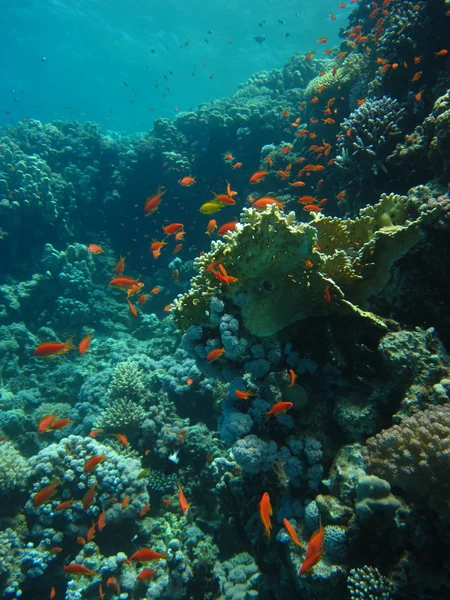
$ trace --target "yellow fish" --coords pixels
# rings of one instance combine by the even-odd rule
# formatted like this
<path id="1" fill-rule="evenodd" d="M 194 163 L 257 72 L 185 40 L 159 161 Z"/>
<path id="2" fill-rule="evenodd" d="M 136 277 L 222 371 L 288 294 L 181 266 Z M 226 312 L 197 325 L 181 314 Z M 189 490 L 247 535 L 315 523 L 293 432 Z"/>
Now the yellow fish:
<path id="1" fill-rule="evenodd" d="M 225 205 L 224 204 L 220 202 L 215 200 L 212 200 L 205 203 L 201 206 L 199 210 L 202 214 L 206 214 L 208 215 L 213 214 L 223 209 Z"/>

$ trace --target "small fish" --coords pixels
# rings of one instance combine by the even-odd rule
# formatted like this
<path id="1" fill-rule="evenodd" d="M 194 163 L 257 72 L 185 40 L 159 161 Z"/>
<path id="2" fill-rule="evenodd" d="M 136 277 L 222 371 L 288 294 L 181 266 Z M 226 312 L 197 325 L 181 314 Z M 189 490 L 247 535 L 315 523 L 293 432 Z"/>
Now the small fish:
<path id="1" fill-rule="evenodd" d="M 78 351 L 80 355 L 81 355 L 87 352 L 90 346 L 91 341 L 93 336 L 92 334 L 89 334 L 81 340 L 78 346 Z"/>
<path id="2" fill-rule="evenodd" d="M 129 506 L 130 502 L 130 496 L 126 494 L 121 504 L 121 506 L 122 510 L 126 509 Z"/>
<path id="3" fill-rule="evenodd" d="M 136 287 L 139 283 L 138 279 L 133 278 L 124 276 L 120 276 L 112 279 L 108 285 L 119 289 L 126 290 Z"/>
<path id="4" fill-rule="evenodd" d="M 151 253 L 152 251 L 153 258 L 157 258 L 160 256 L 163 246 L 167 244 L 168 243 L 163 240 L 161 241 L 156 241 L 151 243 L 150 248 Z"/>
<path id="5" fill-rule="evenodd" d="M 47 415 L 49 416 L 44 416 L 40 421 L 38 427 L 37 432 L 39 435 L 47 432 L 51 430 L 50 427 L 51 423 L 54 422 L 57 417 L 54 415 Z"/>
<path id="6" fill-rule="evenodd" d="M 440 51 L 436 52 L 435 51 L 435 56 L 438 57 L 445 56 L 447 55 L 449 51 L 446 49 L 441 49 Z"/>
<path id="7" fill-rule="evenodd" d="M 58 547 L 54 547 L 49 551 L 53 554 L 57 554 L 60 553 L 63 549 L 64 548 Z"/>
<path id="8" fill-rule="evenodd" d="M 172 223 L 166 226 L 163 226 L 163 230 L 166 235 L 174 235 L 180 231 L 184 228 L 184 224 L 180 223 Z"/>
<path id="9" fill-rule="evenodd" d="M 225 353 L 225 349 L 223 348 L 219 348 L 221 349 L 216 349 L 212 350 L 208 353 L 207 358 L 208 362 L 211 362 L 217 360 Z"/>
<path id="10" fill-rule="evenodd" d="M 58 430 L 63 428 L 72 423 L 71 419 L 69 418 L 65 418 L 67 419 L 60 419 L 51 423 L 50 428 L 53 430 Z"/>
<path id="11" fill-rule="evenodd" d="M 321 212 L 322 210 L 322 208 L 316 205 L 312 204 L 308 204 L 303 207 L 303 210 L 307 212 Z"/>
<path id="12" fill-rule="evenodd" d="M 56 594 L 56 590 L 54 586 L 52 585 L 50 589 L 50 591 L 49 596 L 50 600 L 53 600 L 55 598 Z"/>
<path id="13" fill-rule="evenodd" d="M 73 504 L 74 500 L 72 499 L 61 502 L 55 508 L 56 511 L 63 511 L 70 507 Z"/>
<path id="14" fill-rule="evenodd" d="M 92 523 L 91 527 L 88 529 L 86 537 L 87 542 L 90 542 L 95 536 L 96 527 L 95 523 Z"/>
<path id="15" fill-rule="evenodd" d="M 168 499 L 163 498 L 161 501 L 163 504 L 167 505 L 171 505 L 172 503 L 172 501 Z"/>
<path id="16" fill-rule="evenodd" d="M 272 527 L 270 518 L 273 513 L 269 494 L 265 491 L 259 504 L 260 514 L 261 521 L 263 525 L 265 530 L 265 534 L 270 542 L 271 532 Z"/>
<path id="17" fill-rule="evenodd" d="M 84 546 L 85 544 L 86 546 L 86 541 L 82 536 L 78 536 L 76 539 L 77 543 Z"/>
<path id="18" fill-rule="evenodd" d="M 86 511 L 91 505 L 96 494 L 96 487 L 94 483 L 87 491 L 86 491 L 83 497 L 82 502 L 83 509 Z"/>
<path id="19" fill-rule="evenodd" d="M 108 578 L 106 584 L 107 586 L 113 588 L 117 595 L 119 595 L 121 594 L 121 589 L 115 578 L 111 576 L 111 577 Z"/>
<path id="20" fill-rule="evenodd" d="M 92 254 L 99 254 L 104 252 L 103 248 L 99 245 L 94 244 L 90 244 L 87 248 L 87 251 Z"/>
<path id="21" fill-rule="evenodd" d="M 151 470 L 150 467 L 149 467 L 142 469 L 139 473 L 136 480 L 144 479 L 150 471 Z"/>
<path id="22" fill-rule="evenodd" d="M 104 509 L 103 507 L 103 509 L 99 516 L 97 523 L 97 529 L 100 533 L 102 531 L 105 525 L 106 521 L 106 513 Z"/>
<path id="23" fill-rule="evenodd" d="M 331 296 L 328 283 L 327 285 L 326 283 L 324 291 L 324 297 L 327 303 L 330 304 L 331 304 Z"/>
<path id="24" fill-rule="evenodd" d="M 167 558 L 167 554 L 163 553 L 157 552 L 148 548 L 143 548 L 130 556 L 129 559 L 130 561 L 141 562 L 149 562 Z"/>
<path id="25" fill-rule="evenodd" d="M 140 295 L 137 302 L 139 306 L 141 306 L 148 300 L 148 296 L 144 294 Z"/>
<path id="26" fill-rule="evenodd" d="M 249 183 L 253 184 L 260 183 L 266 176 L 269 172 L 266 170 L 261 170 L 256 172 L 250 177 Z"/>
<path id="27" fill-rule="evenodd" d="M 327 42 L 328 40 L 327 38 L 323 37 L 321 38 L 320 38 L 316 40 L 318 44 L 323 44 Z"/>
<path id="28" fill-rule="evenodd" d="M 155 286 L 150 292 L 151 294 L 156 295 L 160 293 L 161 292 L 161 288 L 157 286 Z"/>
<path id="29" fill-rule="evenodd" d="M 39 357 L 45 358 L 56 355 L 61 355 L 66 353 L 76 348 L 75 347 L 72 342 L 72 337 L 63 343 L 55 342 L 48 342 L 40 343 L 34 352 L 34 356 Z"/>
<path id="30" fill-rule="evenodd" d="M 85 472 L 89 472 L 93 470 L 106 459 L 106 455 L 95 455 L 91 457 L 85 462 L 85 463 L 83 471 Z"/>
<path id="31" fill-rule="evenodd" d="M 155 571 L 151 569 L 144 569 L 136 576 L 136 580 L 139 581 L 148 581 L 152 579 L 156 576 L 156 571 Z"/>
<path id="32" fill-rule="evenodd" d="M 98 435 L 102 433 L 102 430 L 100 429 L 93 429 L 88 435 L 88 437 L 93 438 L 97 437 Z"/>
<path id="33" fill-rule="evenodd" d="M 183 491 L 180 482 L 178 482 L 178 491 L 179 491 L 178 495 L 180 507 L 182 513 L 185 517 L 187 515 L 191 504 L 187 502 Z"/>
<path id="34" fill-rule="evenodd" d="M 288 386 L 292 388 L 294 385 L 296 380 L 296 376 L 295 372 L 291 369 L 289 369 L 290 382 L 290 386 Z M 311 265 L 312 267 L 312 262 Z"/>
<path id="35" fill-rule="evenodd" d="M 34 496 L 33 501 L 33 506 L 40 506 L 45 503 L 56 493 L 56 489 L 60 482 L 55 480 L 50 484 L 46 486 L 42 489 Z"/>
<path id="36" fill-rule="evenodd" d="M 264 210 L 267 206 L 271 205 L 275 205 L 282 210 L 284 207 L 284 203 L 281 202 L 275 198 L 268 196 L 266 197 L 262 197 L 255 201 L 252 205 L 252 207 L 257 209 L 260 210 Z"/>
<path id="37" fill-rule="evenodd" d="M 417 72 L 416 72 L 411 80 L 413 82 L 414 82 L 418 81 L 421 77 L 423 72 L 421 71 Z"/>
<path id="38" fill-rule="evenodd" d="M 185 187 L 188 187 L 196 183 L 195 177 L 185 176 L 187 177 L 184 177 L 179 180 L 178 181 L 179 184 Z"/>
<path id="39" fill-rule="evenodd" d="M 120 256 L 120 260 L 116 263 L 115 268 L 115 272 L 116 276 L 120 276 L 124 271 L 125 267 L 125 261 L 126 259 L 124 257 Z"/>
<path id="40" fill-rule="evenodd" d="M 301 544 L 295 531 L 293 527 L 290 523 L 285 517 L 283 520 L 283 524 L 292 540 L 297 546 L 301 546 Z"/>
<path id="41" fill-rule="evenodd" d="M 200 207 L 199 211 L 203 214 L 209 214 L 207 215 L 213 214 L 220 211 L 221 210 L 225 207 L 225 204 L 221 202 L 214 200 L 212 200 L 205 203 Z"/>
<path id="42" fill-rule="evenodd" d="M 97 573 L 96 572 L 91 570 L 84 566 L 79 564 L 78 564 L 73 563 L 68 565 L 64 566 L 64 572 L 69 574 L 78 575 L 97 575 Z"/>
<path id="43" fill-rule="evenodd" d="M 136 307 L 132 304 L 128 298 L 127 297 L 126 301 L 128 305 L 130 312 L 134 318 L 136 318 L 138 317 L 138 313 Z"/>
<path id="44" fill-rule="evenodd" d="M 303 562 L 299 571 L 299 574 L 307 573 L 318 563 L 325 552 L 324 547 L 324 537 L 325 531 L 321 523 L 320 528 L 315 532 L 314 532 L 309 541 L 304 562 Z"/>
<path id="45" fill-rule="evenodd" d="M 179 450 L 175 450 L 173 453 L 168 456 L 168 460 L 169 460 L 175 464 L 178 464 L 179 460 L 178 453 L 179 455 Z"/>
<path id="46" fill-rule="evenodd" d="M 247 391 L 235 390 L 235 396 L 239 399 L 247 400 L 252 396 L 257 396 L 257 394 L 253 392 L 249 391 Z"/>
<path id="47" fill-rule="evenodd" d="M 217 221 L 214 219 L 212 219 L 208 222 L 207 229 L 204 233 L 210 236 L 211 236 L 213 232 L 217 229 Z"/>
<path id="48" fill-rule="evenodd" d="M 291 408 L 292 408 L 293 404 L 292 402 L 278 402 L 270 408 L 270 410 L 262 414 L 266 415 L 265 420 L 267 420 L 272 416 L 276 416 L 280 414 L 285 413 Z"/>
<path id="49" fill-rule="evenodd" d="M 174 249 L 173 252 L 173 254 L 176 254 L 180 252 L 183 246 L 183 244 L 177 244 Z"/>
<path id="50" fill-rule="evenodd" d="M 144 207 L 144 212 L 145 216 L 148 216 L 157 210 L 158 210 L 162 197 L 166 192 L 167 190 L 162 191 L 162 187 L 158 184 L 157 192 L 151 196 L 146 199 Z"/>
<path id="51" fill-rule="evenodd" d="M 236 227 L 237 223 L 237 221 L 234 221 L 223 224 L 217 231 L 217 236 L 222 236 L 226 234 L 226 233 L 230 233 L 234 231 Z"/>
<path id="52" fill-rule="evenodd" d="M 139 516 L 142 517 L 144 517 L 150 509 L 150 505 L 148 502 L 139 512 Z"/>
<path id="53" fill-rule="evenodd" d="M 238 169 L 242 167 L 243 165 L 243 163 L 241 162 L 237 162 L 231 167 L 234 169 Z"/>

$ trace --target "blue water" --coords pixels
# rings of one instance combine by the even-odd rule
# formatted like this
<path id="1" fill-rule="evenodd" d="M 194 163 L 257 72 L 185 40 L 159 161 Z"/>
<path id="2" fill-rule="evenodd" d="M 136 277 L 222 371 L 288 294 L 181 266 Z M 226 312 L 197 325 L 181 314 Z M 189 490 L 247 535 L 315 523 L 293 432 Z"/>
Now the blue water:
<path id="1" fill-rule="evenodd" d="M 294 52 L 322 51 L 324 47 L 316 45 L 316 38 L 328 37 L 330 47 L 337 43 L 339 27 L 344 25 L 350 6 L 343 10 L 337 9 L 334 0 L 311 2 L 290 0 L 285 2 L 250 0 L 244 3 L 237 0 L 223 1 L 192 0 L 188 1 L 107 0 L 41 1 L 3 2 L 0 29 L 0 125 L 17 123 L 21 118 L 36 118 L 46 122 L 57 119 L 93 120 L 112 130 L 131 132 L 148 130 L 156 117 L 173 118 L 177 111 L 188 111 L 200 103 L 230 95 L 255 72 L 282 67 Z M 265 41 L 259 44 L 254 38 L 265 35 Z M 336 20 L 331 21 L 329 10 L 335 12 Z"/>

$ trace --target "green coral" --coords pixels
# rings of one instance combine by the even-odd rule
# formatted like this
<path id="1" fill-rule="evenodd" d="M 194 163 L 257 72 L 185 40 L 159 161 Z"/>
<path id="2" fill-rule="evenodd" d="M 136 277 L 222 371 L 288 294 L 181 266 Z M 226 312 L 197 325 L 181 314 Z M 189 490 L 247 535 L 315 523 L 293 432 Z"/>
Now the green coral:
<path id="1" fill-rule="evenodd" d="M 285 327 L 303 319 L 332 314 L 351 315 L 366 319 L 378 327 L 385 328 L 383 321 L 367 311 L 369 298 L 380 292 L 389 280 L 391 266 L 422 239 L 422 226 L 438 215 L 438 208 L 420 214 L 416 205 L 406 197 L 392 194 L 382 196 L 377 205 L 364 208 L 354 220 L 315 215 L 310 224 L 297 223 L 294 211 L 286 215 L 273 204 L 261 212 L 252 208 L 244 209 L 235 231 L 225 236 L 225 241 L 213 242 L 210 252 L 195 260 L 195 266 L 200 272 L 191 282 L 190 290 L 175 300 L 173 311 L 178 327 L 183 330 L 192 324 L 207 326 L 210 300 L 220 290 L 221 299 L 228 299 L 241 308 L 241 316 L 246 329 L 254 335 L 262 337 L 273 335 Z M 222 265 L 228 274 L 239 280 L 228 285 L 218 281 L 209 266 L 214 263 Z"/>
<path id="2" fill-rule="evenodd" d="M 30 473 L 30 468 L 26 460 L 10 441 L 4 441 L 0 443 L 0 495 L 6 495 L 11 492 L 24 489 Z"/>

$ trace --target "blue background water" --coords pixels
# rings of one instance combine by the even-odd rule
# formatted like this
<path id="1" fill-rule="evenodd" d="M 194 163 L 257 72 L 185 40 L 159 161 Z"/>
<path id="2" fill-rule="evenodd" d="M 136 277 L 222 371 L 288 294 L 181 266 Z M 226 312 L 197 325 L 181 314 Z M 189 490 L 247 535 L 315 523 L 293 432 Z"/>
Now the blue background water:
<path id="1" fill-rule="evenodd" d="M 281 67 L 295 51 L 305 52 L 316 50 L 319 54 L 337 43 L 339 27 L 344 25 L 350 6 L 343 10 L 338 8 L 336 0 L 302 1 L 218 0 L 165 0 L 156 2 L 144 0 L 20 0 L 15 2 L 3 2 L 0 26 L 0 125 L 16 123 L 20 118 L 95 120 L 109 129 L 127 132 L 147 130 L 155 117 L 173 117 L 177 110 L 189 110 L 199 103 L 230 95 L 256 71 Z M 322 36 L 328 37 L 328 44 L 318 46 L 316 39 Z M 267 39 L 261 45 L 253 37 L 265 35 Z M 329 10 L 337 16 L 336 21 L 331 20 Z"/>

